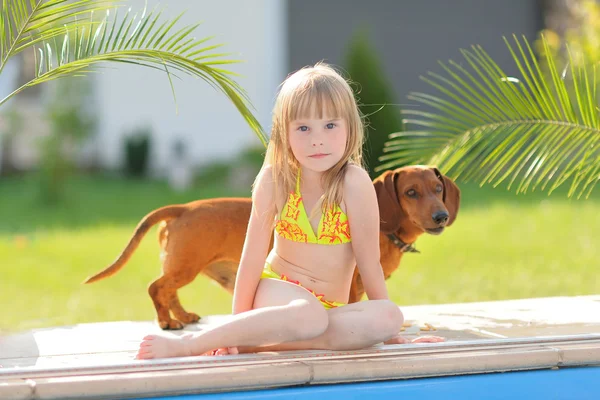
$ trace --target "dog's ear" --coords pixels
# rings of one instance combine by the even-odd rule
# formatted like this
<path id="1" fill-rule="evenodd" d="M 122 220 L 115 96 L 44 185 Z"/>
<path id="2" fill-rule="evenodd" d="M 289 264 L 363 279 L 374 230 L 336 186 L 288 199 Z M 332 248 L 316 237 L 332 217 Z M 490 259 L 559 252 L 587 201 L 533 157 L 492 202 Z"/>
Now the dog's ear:
<path id="1" fill-rule="evenodd" d="M 401 220 L 403 217 L 404 213 L 400 204 L 396 188 L 396 181 L 399 173 L 395 171 L 386 171 L 374 180 L 374 185 L 378 201 L 380 217 L 380 230 L 387 234 L 396 232 L 400 228 Z"/>
<path id="2" fill-rule="evenodd" d="M 449 219 L 446 226 L 449 226 L 453 223 L 457 216 L 460 205 L 460 190 L 456 184 L 449 178 L 441 173 L 437 168 L 433 168 L 434 172 L 443 185 L 443 200 L 445 205 L 448 210 L 449 214 Z"/>

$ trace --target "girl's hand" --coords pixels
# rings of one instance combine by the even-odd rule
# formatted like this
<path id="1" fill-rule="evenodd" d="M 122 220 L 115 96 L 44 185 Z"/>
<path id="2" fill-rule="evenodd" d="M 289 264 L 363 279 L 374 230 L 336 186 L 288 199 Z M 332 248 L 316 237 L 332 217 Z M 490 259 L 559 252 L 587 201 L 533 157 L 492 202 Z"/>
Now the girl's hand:
<path id="1" fill-rule="evenodd" d="M 411 340 L 404 337 L 400 335 L 398 335 L 384 342 L 384 344 L 398 344 L 421 343 L 433 343 L 444 342 L 446 338 L 435 336 L 421 336 L 417 338 Z"/>

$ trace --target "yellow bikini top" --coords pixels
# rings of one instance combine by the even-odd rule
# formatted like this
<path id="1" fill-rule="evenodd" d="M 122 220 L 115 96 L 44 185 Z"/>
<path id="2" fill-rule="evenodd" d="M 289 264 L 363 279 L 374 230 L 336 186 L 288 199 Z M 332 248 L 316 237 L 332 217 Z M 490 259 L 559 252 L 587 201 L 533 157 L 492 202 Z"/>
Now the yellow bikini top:
<path id="1" fill-rule="evenodd" d="M 295 191 L 290 193 L 281 213 L 280 219 L 276 222 L 275 229 L 278 235 L 286 239 L 298 242 L 323 244 L 328 245 L 341 244 L 351 242 L 350 230 L 347 216 L 338 205 L 322 214 L 319 222 L 317 234 L 314 232 L 303 204 L 300 189 L 300 174 L 298 174 Z"/>

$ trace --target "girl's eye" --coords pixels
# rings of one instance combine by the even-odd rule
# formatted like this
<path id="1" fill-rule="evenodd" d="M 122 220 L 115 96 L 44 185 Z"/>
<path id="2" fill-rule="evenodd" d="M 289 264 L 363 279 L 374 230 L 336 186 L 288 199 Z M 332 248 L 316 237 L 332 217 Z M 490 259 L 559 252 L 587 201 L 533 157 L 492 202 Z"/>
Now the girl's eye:
<path id="1" fill-rule="evenodd" d="M 411 197 L 415 197 L 416 195 L 416 191 L 413 189 L 411 189 L 406 192 L 407 197 L 408 196 Z"/>
<path id="2" fill-rule="evenodd" d="M 327 129 L 333 129 L 336 125 L 333 123 L 328 123 L 326 126 Z"/>
<path id="3" fill-rule="evenodd" d="M 308 131 L 308 127 L 306 126 L 301 126 L 297 129 L 299 130 L 303 132 L 304 132 Z"/>

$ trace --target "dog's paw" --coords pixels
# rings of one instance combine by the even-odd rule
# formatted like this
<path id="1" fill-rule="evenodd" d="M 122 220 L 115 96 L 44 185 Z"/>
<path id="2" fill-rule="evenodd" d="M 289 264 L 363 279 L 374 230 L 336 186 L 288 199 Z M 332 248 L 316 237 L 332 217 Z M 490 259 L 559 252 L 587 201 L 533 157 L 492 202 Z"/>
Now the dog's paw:
<path id="1" fill-rule="evenodd" d="M 185 313 L 185 315 L 183 315 L 177 316 L 178 319 L 184 323 L 187 324 L 198 322 L 201 318 L 200 316 L 194 313 Z"/>
<path id="2" fill-rule="evenodd" d="M 184 324 L 177 320 L 173 319 L 166 321 L 159 321 L 159 325 L 161 329 L 166 330 L 179 330 L 183 329 L 184 325 Z"/>

